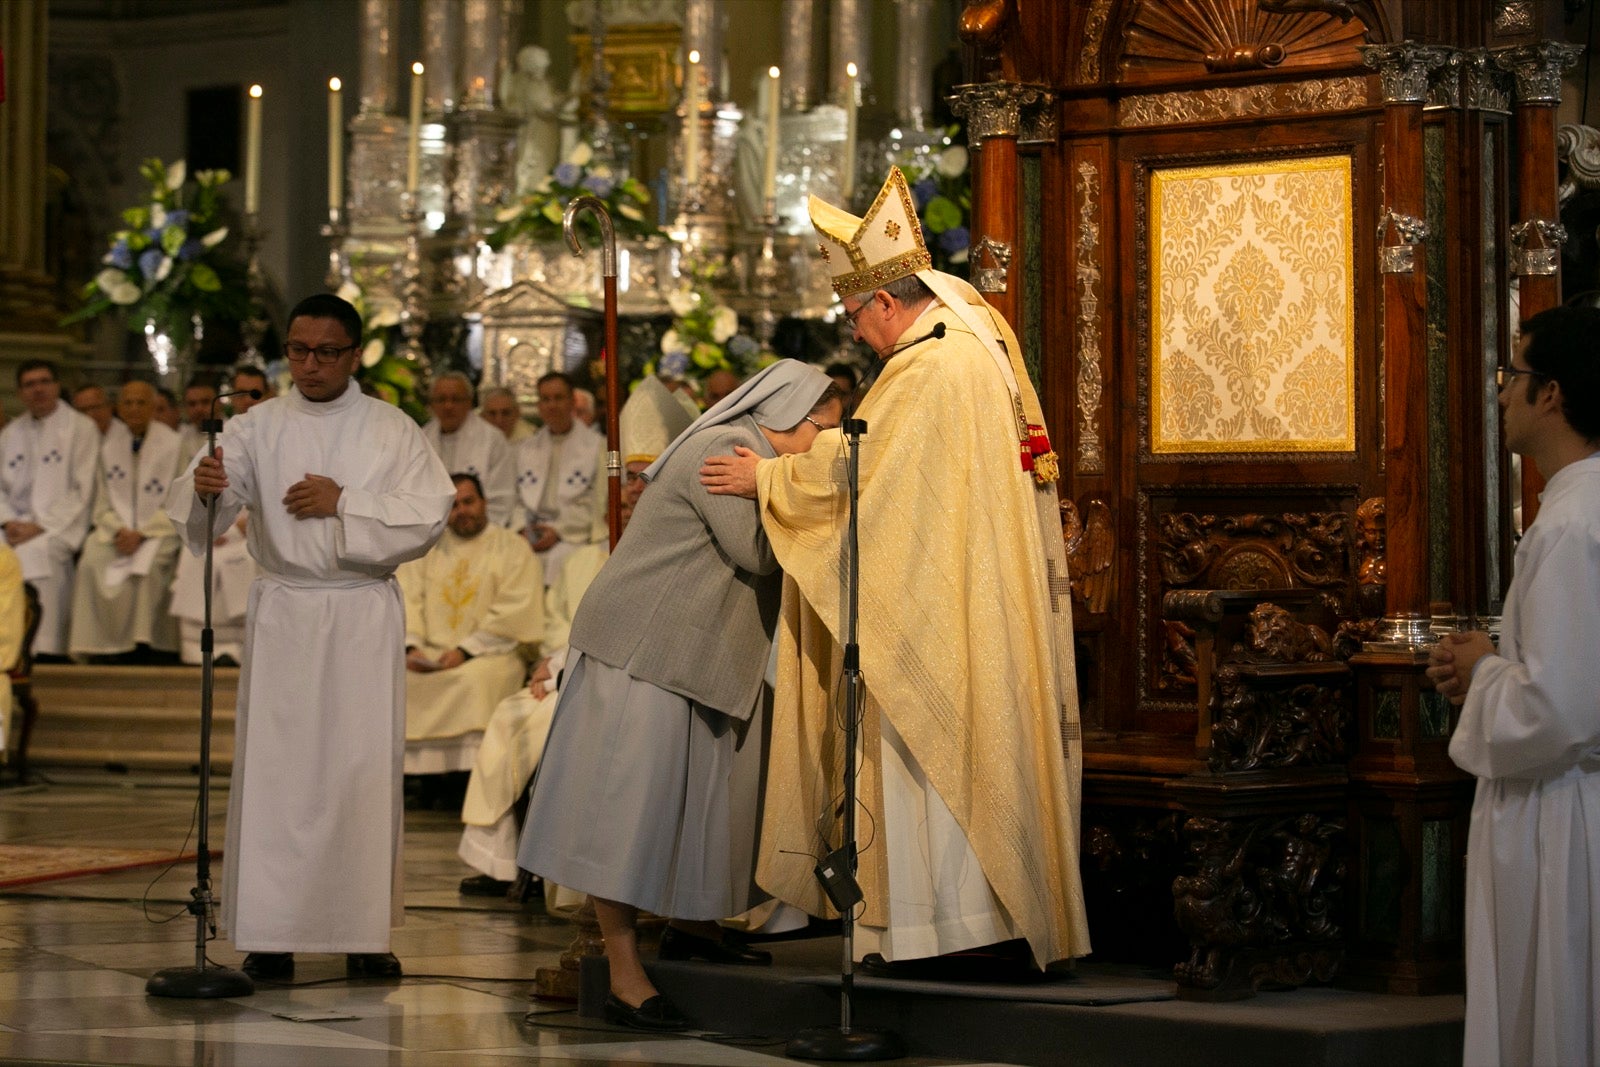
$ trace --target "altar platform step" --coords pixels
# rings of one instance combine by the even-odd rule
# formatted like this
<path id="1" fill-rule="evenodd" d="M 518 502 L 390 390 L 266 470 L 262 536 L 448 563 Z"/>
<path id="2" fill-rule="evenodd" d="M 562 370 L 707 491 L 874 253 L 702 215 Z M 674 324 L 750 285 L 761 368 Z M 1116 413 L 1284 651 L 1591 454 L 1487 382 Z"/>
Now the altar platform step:
<path id="1" fill-rule="evenodd" d="M 41 709 L 30 746 L 29 759 L 32 769 L 106 767 L 134 770 L 195 773 L 198 766 L 202 672 L 196 667 L 83 666 L 47 664 L 34 666 L 33 687 Z M 228 774 L 232 761 L 237 668 L 217 668 L 215 678 L 212 739 L 213 773 Z"/>
<path id="2" fill-rule="evenodd" d="M 1250 1000 L 1216 1003 L 1179 1000 L 1171 977 L 1136 967 L 1083 962 L 1072 977 L 1033 984 L 1008 985 L 913 982 L 855 976 L 854 1026 L 891 1029 L 906 1041 L 909 1055 L 996 1063 L 1083 1067 L 1141 1065 L 1295 1065 L 1302 1067 L 1385 1064 L 1456 1065 L 1462 1061 L 1463 998 L 1458 995 L 1411 997 L 1316 987 L 1261 994 Z M 728 1035 L 728 1041 L 776 1052 L 771 1044 L 805 1027 L 839 1025 L 839 940 L 828 938 L 763 945 L 775 954 L 772 968 L 724 967 L 699 963 L 652 962 L 648 967 L 655 984 L 701 1028 Z"/>

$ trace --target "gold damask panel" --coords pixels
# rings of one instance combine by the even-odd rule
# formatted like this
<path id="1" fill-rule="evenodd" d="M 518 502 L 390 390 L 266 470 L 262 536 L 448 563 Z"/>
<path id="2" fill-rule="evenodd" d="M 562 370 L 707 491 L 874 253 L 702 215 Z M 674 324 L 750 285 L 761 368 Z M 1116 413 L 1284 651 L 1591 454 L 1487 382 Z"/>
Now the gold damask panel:
<path id="1" fill-rule="evenodd" d="M 1151 325 L 1150 425 L 1152 453 L 1353 452 L 1355 447 L 1355 347 L 1351 159 L 1346 154 L 1269 161 L 1152 170 L 1149 202 L 1149 276 L 1154 308 Z"/>

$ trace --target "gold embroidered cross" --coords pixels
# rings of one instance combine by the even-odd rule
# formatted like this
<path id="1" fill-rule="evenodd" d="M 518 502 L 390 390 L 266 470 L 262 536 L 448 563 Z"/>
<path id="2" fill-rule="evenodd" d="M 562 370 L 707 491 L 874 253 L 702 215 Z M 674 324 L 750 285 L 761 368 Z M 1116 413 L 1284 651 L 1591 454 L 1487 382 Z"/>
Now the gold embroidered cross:
<path id="1" fill-rule="evenodd" d="M 1058 613 L 1062 610 L 1058 598 L 1065 596 L 1070 597 L 1071 588 L 1069 578 L 1065 575 L 1057 575 L 1055 561 L 1051 558 L 1047 563 L 1047 577 L 1049 594 L 1052 602 L 1052 613 Z"/>

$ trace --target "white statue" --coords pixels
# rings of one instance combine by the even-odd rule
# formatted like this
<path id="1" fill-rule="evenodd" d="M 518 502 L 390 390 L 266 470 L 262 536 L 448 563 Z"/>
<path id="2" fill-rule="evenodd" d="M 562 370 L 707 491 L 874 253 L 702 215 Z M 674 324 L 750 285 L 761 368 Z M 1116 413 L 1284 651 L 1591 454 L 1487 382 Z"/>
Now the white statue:
<path id="1" fill-rule="evenodd" d="M 521 119 L 517 140 L 516 181 L 518 194 L 526 194 L 552 171 L 559 157 L 562 136 L 560 111 L 563 103 L 551 85 L 548 76 L 551 61 L 548 51 L 536 45 L 527 45 L 518 52 L 516 67 L 503 94 L 504 108 Z"/>

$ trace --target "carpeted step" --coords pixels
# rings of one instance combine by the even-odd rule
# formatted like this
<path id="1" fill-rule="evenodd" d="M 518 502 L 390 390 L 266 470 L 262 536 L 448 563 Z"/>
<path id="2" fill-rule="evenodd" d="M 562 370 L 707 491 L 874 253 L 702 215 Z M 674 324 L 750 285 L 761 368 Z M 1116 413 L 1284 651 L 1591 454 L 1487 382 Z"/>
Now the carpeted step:
<path id="1" fill-rule="evenodd" d="M 32 683 L 41 709 L 28 756 L 34 768 L 111 766 L 143 770 L 188 771 L 198 764 L 202 673 L 192 667 L 85 666 L 36 665 Z M 231 766 L 237 668 L 218 668 L 215 675 L 212 739 L 213 771 L 226 774 Z"/>

